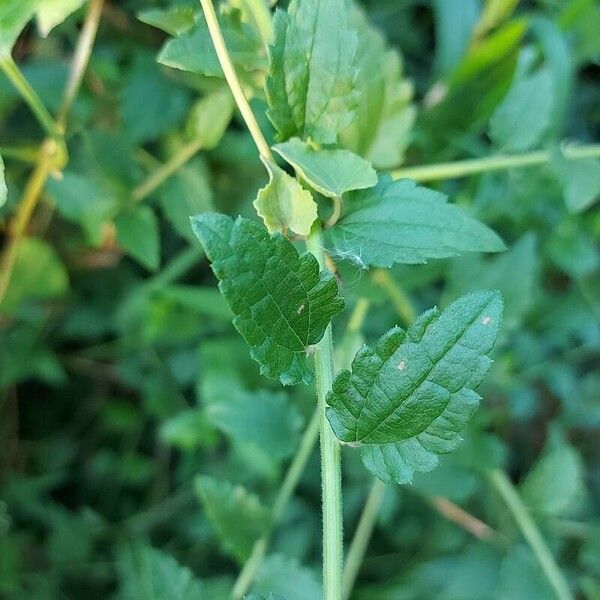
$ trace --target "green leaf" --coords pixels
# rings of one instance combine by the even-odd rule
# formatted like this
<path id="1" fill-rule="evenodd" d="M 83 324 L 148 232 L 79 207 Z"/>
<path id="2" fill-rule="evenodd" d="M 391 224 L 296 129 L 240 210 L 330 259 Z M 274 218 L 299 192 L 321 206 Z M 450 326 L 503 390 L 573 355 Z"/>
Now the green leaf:
<path id="1" fill-rule="evenodd" d="M 271 378 L 278 378 L 285 385 L 312 381 L 312 374 L 306 366 L 306 350 L 321 339 L 332 317 L 343 310 L 344 302 L 338 295 L 338 285 L 333 275 L 325 271 L 320 272 L 316 259 L 309 252 L 300 256 L 290 240 L 278 234 L 272 236 L 258 223 L 239 217 L 235 222 L 228 216 L 215 213 L 206 213 L 192 218 L 192 226 L 212 263 L 213 270 L 220 281 L 219 287 L 229 304 L 235 316 L 233 323 L 250 347 L 252 357 L 261 365 L 261 372 Z"/>
<path id="2" fill-rule="evenodd" d="M 206 415 L 202 409 L 196 408 L 183 411 L 163 423 L 160 428 L 160 436 L 163 441 L 168 444 L 184 450 L 190 450 L 212 445 L 216 439 L 215 431 L 209 422 Z"/>
<path id="3" fill-rule="evenodd" d="M 33 16 L 40 0 L 3 0 L 0 3 L 0 58 L 10 56 L 13 46 L 24 27 Z"/>
<path id="4" fill-rule="evenodd" d="M 431 471 L 438 463 L 437 455 L 451 451 L 460 443 L 460 435 L 476 408 L 480 399 L 474 390 L 482 381 L 491 363 L 487 356 L 497 336 L 502 312 L 502 300 L 498 292 L 477 292 L 461 297 L 440 313 L 436 308 L 423 313 L 406 332 L 396 326 L 379 339 L 374 349 L 365 346 L 356 354 L 351 371 L 344 371 L 337 377 L 327 398 L 327 416 L 338 438 L 350 444 L 363 446 L 361 453 L 365 466 L 385 482 L 407 483 L 411 480 L 413 471 Z"/>
<path id="5" fill-rule="evenodd" d="M 158 225 L 158 221 L 152 209 L 147 206 L 138 206 L 134 208 L 120 213 L 115 220 L 118 243 L 141 264 L 150 270 L 154 270 L 158 268 L 160 260 L 160 241 Z"/>
<path id="6" fill-rule="evenodd" d="M 308 182 L 318 192 L 330 198 L 340 197 L 348 191 L 373 187 L 377 182 L 377 175 L 369 162 L 347 150 L 331 150 L 315 149 L 296 137 L 286 142 L 275 145 L 273 149 L 290 164 L 294 167 L 298 174 Z"/>
<path id="7" fill-rule="evenodd" d="M 278 554 L 267 557 L 260 566 L 251 590 L 264 594 L 273 593 L 289 600 L 314 600 L 323 596 L 320 579 L 313 571 L 303 566 L 295 559 Z"/>
<path id="8" fill-rule="evenodd" d="M 220 392 L 207 403 L 205 410 L 208 420 L 227 435 L 232 441 L 252 444 L 277 460 L 288 458 L 295 449 L 303 419 L 296 407 L 290 404 L 285 394 L 263 390 L 255 391 L 233 390 L 229 389 Z"/>
<path id="9" fill-rule="evenodd" d="M 416 108 L 410 103 L 413 95 L 413 85 L 403 77 L 402 61 L 398 52 L 387 48 L 385 39 L 378 30 L 371 26 L 364 12 L 355 7 L 350 12 L 351 25 L 358 31 L 358 49 L 355 63 L 358 71 L 356 88 L 359 93 L 359 100 L 354 121 L 340 133 L 341 145 L 368 159 L 377 169 L 388 169 L 400 165 L 403 160 L 404 152 L 410 141 L 412 128 L 416 117 Z"/>
<path id="10" fill-rule="evenodd" d="M 378 184 L 374 188 L 349 194 L 345 203 L 349 210 L 329 231 L 327 238 L 332 246 L 335 254 L 364 266 L 388 267 L 395 263 L 424 263 L 427 259 L 452 257 L 464 252 L 495 252 L 503 250 L 505 246 L 501 240 L 493 231 L 470 216 L 461 208 L 447 203 L 444 194 L 417 185 L 411 180 L 392 181 L 388 175 L 380 177 Z"/>
<path id="11" fill-rule="evenodd" d="M 569 513 L 583 497 L 584 487 L 583 477 L 584 473 L 582 460 L 578 452 L 563 439 L 555 435 L 551 435 L 542 455 L 527 475 L 521 486 L 522 498 L 530 509 L 545 516 L 558 517 L 569 516 Z"/>
<path id="12" fill-rule="evenodd" d="M 120 574 L 121 584 L 118 600 L 138 600 L 142 598 L 156 600 L 207 600 L 207 591 L 202 583 L 197 579 L 189 568 L 182 566 L 171 556 L 159 550 L 149 547 L 130 546 L 124 549 L 119 556 L 118 566 Z"/>
<path id="13" fill-rule="evenodd" d="M 228 126 L 231 120 L 235 104 L 228 87 L 224 86 L 203 97 L 195 104 L 190 113 L 186 126 L 186 133 L 199 142 L 201 149 L 208 150 L 217 146 Z"/>
<path id="14" fill-rule="evenodd" d="M 157 28 L 173 36 L 177 36 L 192 28 L 195 24 L 195 20 L 194 16 L 197 10 L 191 6 L 175 6 L 164 10 L 158 9 L 148 9 L 140 12 L 137 16 L 140 21 Z"/>
<path id="15" fill-rule="evenodd" d="M 47 37 L 51 30 L 62 22 L 83 5 L 86 0 L 41 0 L 36 12 L 37 23 L 40 33 L 43 37 Z"/>
<path id="16" fill-rule="evenodd" d="M 563 189 L 565 203 L 568 210 L 573 213 L 582 212 L 594 204 L 600 197 L 600 161 L 592 159 L 568 160 L 557 153 L 553 156 L 551 165 L 553 172 L 561 184 Z"/>
<path id="17" fill-rule="evenodd" d="M 165 43 L 157 58 L 158 62 L 170 67 L 207 76 L 218 76 L 222 78 L 223 74 L 203 13 L 196 13 L 194 26 Z M 252 28 L 241 21 L 239 12 L 233 11 L 219 15 L 219 22 L 228 50 L 235 65 L 247 71 L 262 70 L 266 68 L 266 59 L 264 55 L 262 42 Z"/>
<path id="18" fill-rule="evenodd" d="M 303 139 L 311 138 L 320 144 L 336 143 L 338 134 L 352 121 L 358 95 L 355 90 L 356 72 L 354 62 L 357 46 L 357 36 L 349 27 L 346 1 L 342 0 L 292 0 L 286 13 L 277 10 L 274 19 L 274 43 L 270 50 L 270 69 L 266 84 L 266 90 L 269 107 L 268 116 L 278 132 L 278 140 L 283 141 L 295 135 Z"/>
<path id="19" fill-rule="evenodd" d="M 512 549 L 501 564 L 498 588 L 494 597 L 500 600 L 546 600 L 557 595 L 549 583 L 547 578 L 541 568 L 538 561 L 529 548 L 520 545 Z"/>
<path id="20" fill-rule="evenodd" d="M 263 220 L 269 232 L 280 231 L 286 234 L 289 230 L 301 236 L 308 236 L 312 225 L 317 218 L 317 206 L 310 192 L 302 188 L 296 179 L 285 172 L 274 163 L 262 160 L 269 173 L 269 183 L 259 190 L 257 197 L 253 204 L 258 214 Z"/>
<path id="21" fill-rule="evenodd" d="M 270 515 L 268 510 L 261 505 L 259 499 L 245 490 L 242 486 L 235 486 L 225 481 L 220 481 L 208 476 L 198 476 L 195 481 L 195 488 L 209 519 L 214 527 L 226 551 L 232 555 L 241 563 L 248 559 L 254 544 L 268 529 L 270 522 Z"/>
<path id="22" fill-rule="evenodd" d="M 287 600 L 279 595 L 275 594 L 271 592 L 267 592 L 266 594 L 258 593 L 253 593 L 248 595 L 244 597 L 244 600 Z"/>
<path id="23" fill-rule="evenodd" d="M 3 159 L 0 153 L 0 208 L 6 203 L 8 196 L 8 192 L 5 180 L 5 169 Z"/>
<path id="24" fill-rule="evenodd" d="M 554 102 L 552 77 L 548 69 L 540 69 L 536 74 L 517 79 L 502 102 L 495 111 L 490 122 L 490 135 L 497 146 L 506 151 L 516 152 L 525 151 L 534 147 L 540 143 L 544 134 L 550 126 Z"/>
<path id="25" fill-rule="evenodd" d="M 58 297 L 64 294 L 68 288 L 68 275 L 65 267 L 51 245 L 38 238 L 27 237 L 20 240 L 17 247 L 17 252 L 13 272 L 6 295 L 1 305 L 2 312 L 9 312 L 15 309 L 21 301 L 28 298 L 47 299 Z"/>

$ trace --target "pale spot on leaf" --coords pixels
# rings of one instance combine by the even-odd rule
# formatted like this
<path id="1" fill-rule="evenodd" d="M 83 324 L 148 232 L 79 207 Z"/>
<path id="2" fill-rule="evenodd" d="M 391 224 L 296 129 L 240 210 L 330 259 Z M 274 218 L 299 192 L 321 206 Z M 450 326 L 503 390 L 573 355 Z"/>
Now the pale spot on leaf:
<path id="1" fill-rule="evenodd" d="M 402 371 L 403 370 L 404 370 L 406 365 L 405 360 L 401 360 L 399 364 L 397 366 L 398 369 Z"/>
<path id="2" fill-rule="evenodd" d="M 487 324 L 491 323 L 492 319 L 490 316 L 486 316 L 482 319 L 482 323 L 485 325 L 489 325 Z"/>
<path id="3" fill-rule="evenodd" d="M 305 309 L 305 304 L 301 304 L 297 310 L 297 314 L 300 315 Z"/>

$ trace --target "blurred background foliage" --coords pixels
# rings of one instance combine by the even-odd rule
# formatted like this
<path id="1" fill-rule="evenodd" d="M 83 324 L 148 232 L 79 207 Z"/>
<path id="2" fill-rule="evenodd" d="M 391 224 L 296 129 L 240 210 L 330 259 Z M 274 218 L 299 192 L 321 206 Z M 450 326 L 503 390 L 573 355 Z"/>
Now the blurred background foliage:
<path id="1" fill-rule="evenodd" d="M 229 95 L 197 5 L 190 1 L 114 0 L 103 3 L 98 34 L 82 84 L 66 120 L 67 166 L 52 169 L 19 244 L 0 309 L 0 596 L 10 599 L 224 599 L 254 543 L 269 527 L 271 504 L 314 408 L 314 390 L 305 386 L 282 390 L 259 377 L 188 225 L 188 215 L 211 209 L 252 216 L 252 202 L 267 177 Z M 510 153 L 543 152 L 537 164 L 430 182 L 496 230 L 509 246 L 503 255 L 465 257 L 371 273 L 341 260 L 337 265 L 348 305 L 367 308 L 361 337 L 370 342 L 395 323 L 406 324 L 415 313 L 475 288 L 500 288 L 506 300 L 505 321 L 492 372 L 482 392 L 484 402 L 461 447 L 431 473 L 418 475 L 413 486 L 387 486 L 353 596 L 358 600 L 444 599 L 548 599 L 553 593 L 490 478 L 492 468 L 507 472 L 580 598 L 600 599 L 600 260 L 599 165 L 597 159 L 566 160 L 574 144 L 591 144 L 600 137 L 600 7 L 595 0 L 365 0 L 353 18 L 368 41 L 359 59 L 365 67 L 359 123 L 344 132 L 342 143 L 387 170 Z M 273 592 L 289 600 L 314 600 L 320 596 L 320 481 L 314 451 L 257 575 L 254 593 Z M 40 2 L 36 21 L 23 28 L 12 50 L 14 61 L 52 114 L 60 110 L 82 21 L 90 7 L 81 0 Z M 0 76 L 0 151 L 4 157 L 7 199 L 0 211 L 5 251 L 44 133 L 8 78 Z M 269 24 L 255 9 L 259 0 L 229 0 L 222 3 L 222 28 L 263 129 L 272 137 L 263 92 Z M 343 449 L 345 531 L 350 540 L 372 481 L 355 452 Z M 0 0 L 0 30 L 29 1 Z M 377 80 L 367 65 L 386 65 Z M 339 339 L 347 323 L 343 317 L 334 324 Z"/>

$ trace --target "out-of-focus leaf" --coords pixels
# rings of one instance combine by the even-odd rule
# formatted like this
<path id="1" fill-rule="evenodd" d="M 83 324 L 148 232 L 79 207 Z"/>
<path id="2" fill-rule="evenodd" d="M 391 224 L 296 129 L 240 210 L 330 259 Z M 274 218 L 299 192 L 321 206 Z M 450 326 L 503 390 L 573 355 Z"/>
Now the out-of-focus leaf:
<path id="1" fill-rule="evenodd" d="M 329 272 L 321 271 L 315 258 L 308 253 L 301 256 L 289 240 L 278 234 L 272 236 L 258 223 L 239 217 L 235 222 L 228 216 L 215 213 L 206 213 L 193 218 L 192 225 L 205 250 L 220 281 L 219 287 L 235 315 L 234 324 L 251 348 L 251 355 L 261 366 L 261 372 L 272 378 L 278 379 L 285 385 L 312 381 L 312 375 L 306 365 L 306 349 L 321 339 L 332 317 L 343 310 L 344 302 L 338 295 L 337 281 Z"/>
<path id="2" fill-rule="evenodd" d="M 210 446 L 215 442 L 216 438 L 214 429 L 209 422 L 204 412 L 198 408 L 185 410 L 176 415 L 162 424 L 160 430 L 160 435 L 163 441 L 168 444 L 184 450 L 190 450 L 203 447 Z"/>
<path id="3" fill-rule="evenodd" d="M 217 146 L 229 124 L 233 115 L 234 103 L 232 95 L 227 87 L 222 87 L 217 90 L 201 98 L 194 106 L 191 111 L 186 124 L 186 131 L 188 135 L 198 141 L 199 146 L 203 149 L 208 150 Z"/>
<path id="4" fill-rule="evenodd" d="M 580 456 L 576 450 L 564 440 L 551 435 L 542 455 L 527 475 L 521 486 L 521 491 L 523 499 L 530 509 L 543 515 L 556 517 L 567 516 L 569 512 L 583 496 L 583 464 Z"/>
<path id="5" fill-rule="evenodd" d="M 120 94 L 122 120 L 129 137 L 133 142 L 142 143 L 155 139 L 180 123 L 184 117 L 189 103 L 189 96 L 186 90 L 180 86 L 176 85 L 163 74 L 150 53 L 140 53 L 135 55 L 131 69 L 126 78 Z M 139 110 L 142 102 L 144 110 Z"/>
<path id="6" fill-rule="evenodd" d="M 552 161 L 552 168 L 554 173 L 563 187 L 565 203 L 569 211 L 575 213 L 584 211 L 595 203 L 600 197 L 600 161 L 592 159 L 570 160 L 565 159 L 559 154 L 554 154 Z"/>
<path id="7" fill-rule="evenodd" d="M 447 198 L 442 194 L 427 188 L 418 186 L 411 180 L 392 181 L 388 176 L 382 176 L 374 188 L 349 194 L 345 201 L 348 211 L 330 230 L 327 237 L 337 255 L 355 261 L 360 265 L 388 267 L 395 263 L 424 263 L 428 259 L 456 256 L 464 252 L 496 252 L 504 249 L 504 244 L 494 232 L 467 214 L 459 207 L 446 203 Z"/>
<path id="8" fill-rule="evenodd" d="M 259 190 L 257 197 L 253 204 L 258 214 L 263 220 L 269 232 L 279 231 L 285 233 L 289 230 L 299 235 L 308 236 L 312 225 L 317 218 L 317 206 L 310 192 L 302 188 L 298 181 L 281 169 L 274 163 L 263 161 L 269 173 L 269 183 Z"/>
<path id="9" fill-rule="evenodd" d="M 162 30 L 175 37 L 194 27 L 195 21 L 194 15 L 196 11 L 194 6 L 174 6 L 167 9 L 149 9 L 142 11 L 137 15 L 139 20 L 147 24 Z"/>
<path id="10" fill-rule="evenodd" d="M 252 587 L 252 591 L 264 594 L 274 593 L 288 600 L 314 600 L 322 597 L 322 589 L 319 577 L 311 570 L 299 564 L 297 560 L 280 555 L 271 555 L 264 560 L 257 573 L 255 582 Z"/>
<path id="11" fill-rule="evenodd" d="M 40 0 L 36 12 L 36 16 L 38 27 L 42 36 L 46 38 L 52 29 L 64 21 L 68 17 L 84 4 L 85 0 Z"/>
<path id="12" fill-rule="evenodd" d="M 158 268 L 160 260 L 160 241 L 158 225 L 158 221 L 152 209 L 147 206 L 140 205 L 119 214 L 115 220 L 118 243 L 141 264 L 150 270 L 154 270 Z"/>
<path id="13" fill-rule="evenodd" d="M 182 70 L 209 76 L 223 76 L 222 70 L 213 46 L 209 31 L 203 14 L 198 12 L 195 16 L 195 25 L 190 29 L 184 31 L 165 43 L 158 56 L 158 62 L 167 66 Z M 250 26 L 241 21 L 238 12 L 230 12 L 219 15 L 219 22 L 228 50 L 235 65 L 248 71 L 263 70 L 266 66 L 266 58 L 261 40 Z"/>
<path id="14" fill-rule="evenodd" d="M 53 247 L 41 239 L 32 237 L 25 237 L 17 244 L 17 253 L 10 283 L 5 297 L 0 307 L 1 312 L 11 312 L 18 307 L 19 303 L 27 298 L 42 299 L 47 299 L 59 297 L 67 291 L 69 282 L 67 271 Z"/>
<path id="15" fill-rule="evenodd" d="M 27 23 L 33 16 L 41 0 L 3 0 L 0 4 L 0 58 L 9 57 L 14 44 Z"/>
<path id="16" fill-rule="evenodd" d="M 377 182 L 377 175 L 369 162 L 347 150 L 338 149 L 334 150 L 316 150 L 306 143 L 297 138 L 293 138 L 286 142 L 275 145 L 273 149 L 290 164 L 294 167 L 298 174 L 308 182 L 315 190 L 328 197 L 340 197 L 348 191 L 373 187 Z"/>
<path id="17" fill-rule="evenodd" d="M 511 550 L 501 564 L 500 577 L 495 597 L 499 600 L 546 600 L 556 595 L 543 572 L 536 558 L 526 546 L 518 546 Z"/>
<path id="18" fill-rule="evenodd" d="M 436 30 L 436 50 L 435 59 L 437 72 L 441 76 L 447 76 L 458 65 L 468 49 L 479 12 L 479 2 L 475 0 L 434 0 L 433 4 Z"/>
<path id="19" fill-rule="evenodd" d="M 292 0 L 287 12 L 277 11 L 274 20 L 274 42 L 270 50 L 270 69 L 266 84 L 266 90 L 269 107 L 268 115 L 278 133 L 279 142 L 294 136 L 304 139 L 311 138 L 316 142 L 325 144 L 336 143 L 338 134 L 351 122 L 357 102 L 355 58 L 357 46 L 357 35 L 349 28 L 347 3 L 343 0 Z"/>
<path id="20" fill-rule="evenodd" d="M 552 231 L 547 243 L 547 251 L 551 260 L 563 271 L 575 277 L 583 277 L 593 274 L 600 266 L 600 250 L 588 233 L 582 228 L 581 223 L 575 220 L 564 220 Z"/>
<path id="21" fill-rule="evenodd" d="M 118 563 L 121 583 L 118 598 L 120 600 L 138 600 L 142 598 L 157 600 L 206 600 L 207 596 L 205 587 L 194 575 L 190 569 L 179 564 L 172 556 L 151 547 L 131 546 L 122 550 Z"/>
<path id="22" fill-rule="evenodd" d="M 268 510 L 262 506 L 256 496 L 248 492 L 241 486 L 234 486 L 228 482 L 219 480 L 206 476 L 198 476 L 195 481 L 195 488 L 204 508 L 226 551 L 232 555 L 241 563 L 248 559 L 255 541 L 265 533 L 270 523 L 270 515 Z"/>
<path id="23" fill-rule="evenodd" d="M 465 295 L 452 303 L 442 312 L 434 308 L 420 315 L 407 331 L 396 326 L 379 339 L 374 349 L 364 346 L 354 358 L 351 371 L 343 371 L 336 378 L 327 399 L 327 416 L 338 439 L 353 444 L 387 444 L 410 439 L 413 446 L 421 444 L 439 452 L 448 451 L 456 445 L 459 431 L 469 419 L 479 400 L 474 390 L 482 381 L 491 363 L 488 357 L 498 333 L 502 312 L 502 300 L 499 293 L 482 291 Z"/>
<path id="24" fill-rule="evenodd" d="M 369 24 L 366 14 L 355 6 L 350 13 L 350 25 L 358 31 L 358 49 L 355 63 L 358 71 L 356 87 L 359 93 L 359 97 L 354 119 L 350 125 L 341 132 L 340 139 L 343 146 L 364 157 L 372 163 L 375 168 L 385 169 L 401 165 L 405 150 L 411 139 L 411 133 L 416 115 L 416 108 L 410 103 L 413 95 L 413 86 L 403 75 L 402 57 L 395 51 L 387 48 L 385 40 L 381 33 Z"/>
<path id="25" fill-rule="evenodd" d="M 278 460 L 287 458 L 294 452 L 302 423 L 302 419 L 297 409 L 290 404 L 284 393 L 264 391 L 248 392 L 228 389 L 221 392 L 206 405 L 205 410 L 208 420 L 225 433 L 234 442 L 242 442 L 251 444 Z"/>
<path id="26" fill-rule="evenodd" d="M 526 151 L 538 145 L 550 126 L 554 102 L 552 77 L 548 69 L 542 68 L 535 73 L 516 80 L 506 96 L 495 111 L 490 123 L 490 134 L 493 140 L 502 150 L 514 152 Z"/>

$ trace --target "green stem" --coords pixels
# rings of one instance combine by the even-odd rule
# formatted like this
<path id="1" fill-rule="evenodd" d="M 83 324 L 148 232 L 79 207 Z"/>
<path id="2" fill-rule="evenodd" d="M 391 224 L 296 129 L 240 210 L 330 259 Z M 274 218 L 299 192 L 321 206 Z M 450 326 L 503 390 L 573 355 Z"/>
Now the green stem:
<path id="1" fill-rule="evenodd" d="M 393 179 L 408 178 L 423 182 L 464 177 L 474 174 L 486 172 L 520 168 L 549 163 L 553 155 L 551 151 L 543 150 L 524 154 L 490 156 L 478 159 L 473 159 L 413 167 L 400 168 L 392 172 Z M 600 157 L 600 144 L 595 145 L 573 146 L 565 146 L 562 150 L 563 157 L 568 160 L 574 160 Z"/>
<path id="2" fill-rule="evenodd" d="M 531 548 L 556 595 L 559 600 L 572 600 L 572 595 L 565 579 L 536 524 L 511 481 L 504 472 L 498 469 L 494 469 L 489 474 L 490 480 L 513 516 L 521 532 Z"/>
<path id="3" fill-rule="evenodd" d="M 152 172 L 152 174 L 133 190 L 132 195 L 133 199 L 137 201 L 141 201 L 151 193 L 195 155 L 202 147 L 202 141 L 198 138 L 192 140 L 183 146 L 166 162 Z"/>
<path id="4" fill-rule="evenodd" d="M 22 98 L 30 108 L 36 117 L 38 121 L 47 134 L 52 137 L 60 137 L 57 125 L 51 115 L 38 95 L 26 79 L 10 55 L 0 59 L 0 67 L 7 77 L 18 91 Z"/>
<path id="5" fill-rule="evenodd" d="M 320 411 L 316 409 L 304 433 L 299 446 L 276 496 L 272 509 L 271 529 L 255 543 L 250 557 L 245 564 L 234 585 L 231 595 L 232 600 L 240 600 L 248 590 L 255 577 L 256 573 L 266 554 L 274 527 L 280 520 L 287 504 L 296 487 L 314 448 L 319 433 L 320 423 Z"/>
<path id="6" fill-rule="evenodd" d="M 378 479 L 375 479 L 366 501 L 350 546 L 348 551 L 344 569 L 343 578 L 344 600 L 346 600 L 350 597 L 370 540 L 385 493 L 385 484 Z"/>
<path id="7" fill-rule="evenodd" d="M 341 454 L 340 445 L 326 417 L 326 396 L 332 386 L 334 373 L 332 332 L 330 323 L 322 339 L 317 345 L 315 352 L 315 368 L 317 395 L 320 414 L 320 437 L 321 459 L 323 539 L 323 600 L 342 600 L 343 542 L 342 503 L 341 486 Z M 308 250 L 317 258 L 322 268 L 326 268 L 320 224 L 316 222 L 307 241 Z"/>
<path id="8" fill-rule="evenodd" d="M 261 157 L 273 161 L 273 157 L 269 146 L 262 132 L 254 114 L 245 96 L 223 37 L 217 18 L 212 0 L 200 0 L 213 45 L 226 80 L 229 86 L 237 106 L 254 141 Z"/>
<path id="9" fill-rule="evenodd" d="M 373 281 L 384 289 L 390 298 L 398 315 L 403 321 L 405 325 L 410 325 L 416 317 L 416 312 L 408 296 L 400 286 L 396 282 L 388 270 L 380 269 L 375 269 L 372 274 Z"/>

